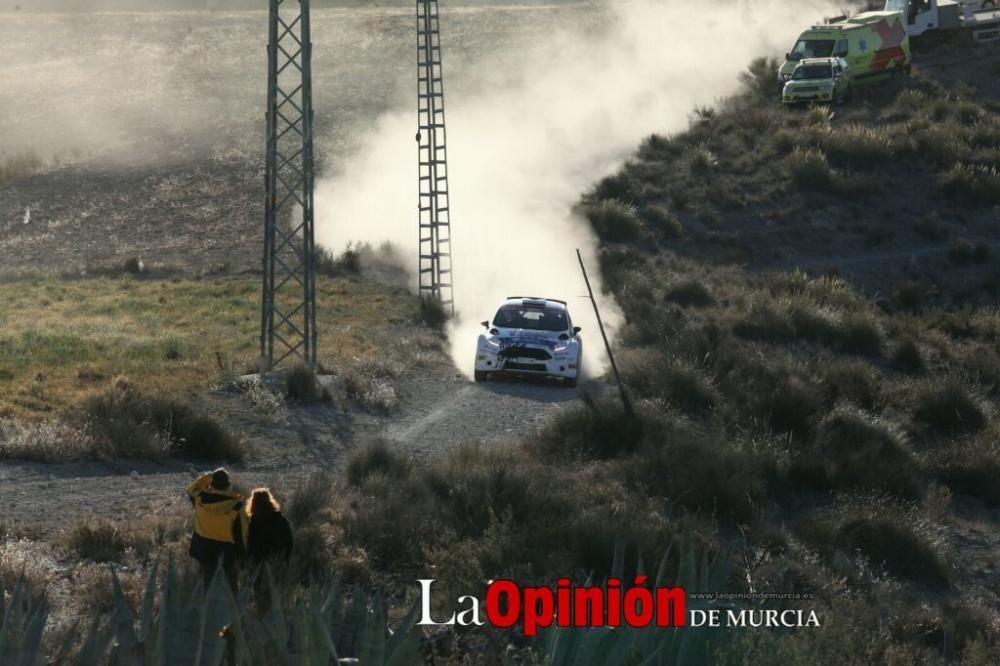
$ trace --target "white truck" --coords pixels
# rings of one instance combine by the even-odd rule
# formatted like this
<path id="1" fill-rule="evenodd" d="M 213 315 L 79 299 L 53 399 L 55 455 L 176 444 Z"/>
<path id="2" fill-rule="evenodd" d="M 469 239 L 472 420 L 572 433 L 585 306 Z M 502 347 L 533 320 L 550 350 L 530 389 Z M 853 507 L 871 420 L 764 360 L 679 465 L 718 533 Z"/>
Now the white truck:
<path id="1" fill-rule="evenodd" d="M 886 0 L 885 10 L 900 12 L 906 17 L 905 26 L 908 37 L 917 38 L 929 33 L 939 35 L 943 38 L 963 35 L 978 43 L 1000 41 L 1000 12 L 993 3 L 980 2 L 977 7 L 987 7 L 987 9 L 975 10 L 976 4 L 952 0 Z"/>

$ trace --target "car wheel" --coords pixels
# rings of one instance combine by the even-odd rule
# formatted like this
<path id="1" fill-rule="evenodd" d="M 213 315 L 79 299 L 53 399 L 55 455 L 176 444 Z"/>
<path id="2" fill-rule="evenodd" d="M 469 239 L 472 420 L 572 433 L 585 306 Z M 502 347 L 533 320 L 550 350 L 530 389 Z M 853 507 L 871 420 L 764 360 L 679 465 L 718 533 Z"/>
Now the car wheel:
<path id="1" fill-rule="evenodd" d="M 578 376 L 574 377 L 565 379 L 565 386 L 568 388 L 572 388 L 578 386 Z"/>
<path id="2" fill-rule="evenodd" d="M 488 372 L 475 370 L 474 373 L 474 381 L 477 383 L 486 382 Z"/>
<path id="3" fill-rule="evenodd" d="M 985 10 L 986 9 L 991 9 L 995 8 L 996 4 L 993 0 L 986 0 L 986 1 L 982 3 L 981 7 Z"/>

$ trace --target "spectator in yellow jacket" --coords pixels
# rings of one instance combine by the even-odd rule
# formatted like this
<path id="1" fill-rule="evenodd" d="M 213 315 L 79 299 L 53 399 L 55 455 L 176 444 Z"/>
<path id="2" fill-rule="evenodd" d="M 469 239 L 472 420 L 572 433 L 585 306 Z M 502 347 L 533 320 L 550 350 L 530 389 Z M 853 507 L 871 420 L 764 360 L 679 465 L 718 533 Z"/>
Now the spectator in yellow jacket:
<path id="1" fill-rule="evenodd" d="M 246 543 L 247 517 L 242 509 L 245 496 L 230 490 L 229 474 L 225 469 L 220 468 L 212 472 L 204 473 L 187 487 L 187 493 L 194 507 L 194 527 L 189 554 L 200 563 L 206 586 L 217 568 L 220 556 L 229 582 L 235 583 L 235 561 L 243 552 Z"/>

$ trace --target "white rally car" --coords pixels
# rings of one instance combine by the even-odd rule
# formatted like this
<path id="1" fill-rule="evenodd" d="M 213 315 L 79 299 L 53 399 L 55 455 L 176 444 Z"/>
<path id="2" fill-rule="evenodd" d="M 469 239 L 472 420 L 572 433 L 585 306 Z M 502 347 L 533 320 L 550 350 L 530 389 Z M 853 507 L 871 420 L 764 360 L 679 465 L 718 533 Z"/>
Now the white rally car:
<path id="1" fill-rule="evenodd" d="M 478 337 L 474 377 L 476 382 L 485 381 L 490 373 L 504 373 L 548 376 L 564 379 L 569 386 L 576 386 L 581 369 L 582 341 L 579 335 L 580 328 L 573 326 L 565 301 L 532 297 L 509 297 L 498 309 L 492 321 L 484 321 L 482 325 L 488 329 Z"/>

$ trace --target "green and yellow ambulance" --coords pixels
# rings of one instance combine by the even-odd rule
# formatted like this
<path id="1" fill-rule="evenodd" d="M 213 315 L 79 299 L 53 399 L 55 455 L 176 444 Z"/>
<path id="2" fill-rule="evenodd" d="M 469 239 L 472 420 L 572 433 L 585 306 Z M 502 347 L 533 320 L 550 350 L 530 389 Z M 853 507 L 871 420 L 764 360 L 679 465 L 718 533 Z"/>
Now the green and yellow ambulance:
<path id="1" fill-rule="evenodd" d="M 841 58 L 845 60 L 851 72 L 854 85 L 885 76 L 909 71 L 911 59 L 910 46 L 902 13 L 890 11 L 872 11 L 863 13 L 832 23 L 813 26 L 800 35 L 778 71 L 779 89 L 783 89 L 800 61 L 807 58 Z"/>

